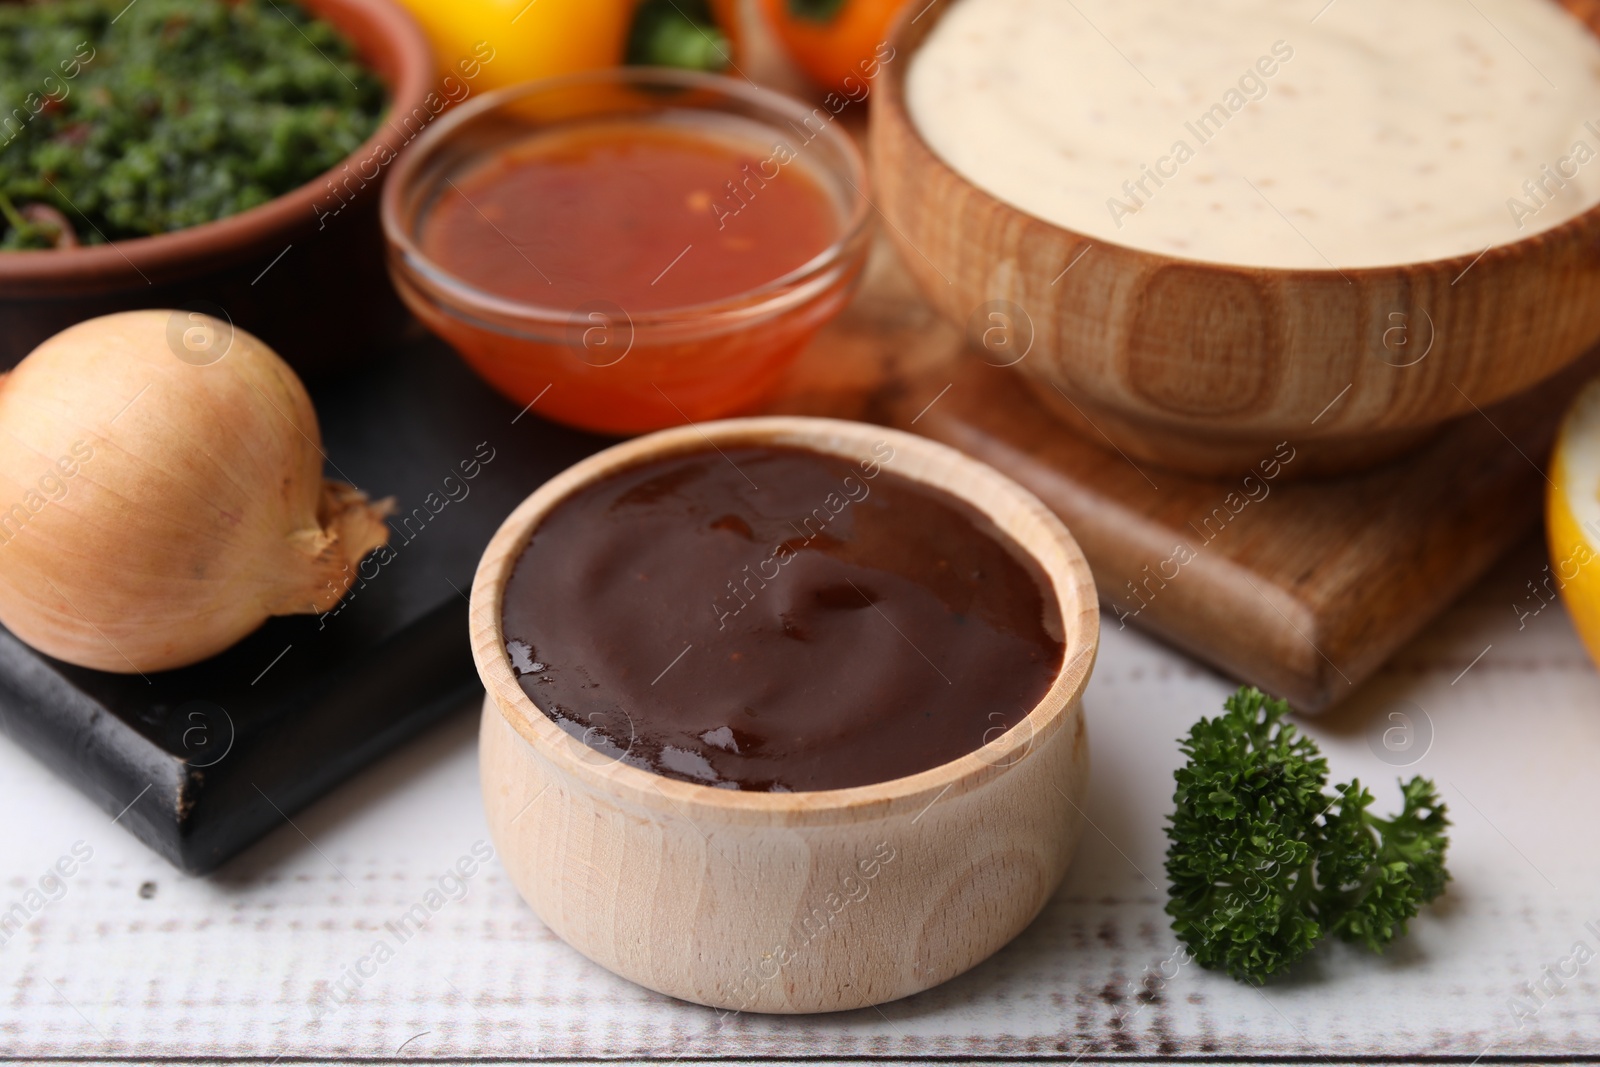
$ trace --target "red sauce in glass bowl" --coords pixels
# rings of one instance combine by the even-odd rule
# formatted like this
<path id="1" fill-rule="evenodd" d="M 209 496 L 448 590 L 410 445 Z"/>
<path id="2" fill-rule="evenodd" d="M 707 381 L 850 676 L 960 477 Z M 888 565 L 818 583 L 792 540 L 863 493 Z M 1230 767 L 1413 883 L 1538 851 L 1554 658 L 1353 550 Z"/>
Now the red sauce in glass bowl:
<path id="1" fill-rule="evenodd" d="M 392 276 L 409 308 L 500 392 L 539 415 L 596 432 L 629 434 L 739 413 L 761 402 L 816 331 L 843 308 L 859 276 L 870 244 L 864 162 L 830 115 L 732 78 L 624 67 L 501 91 L 449 113 L 400 156 L 383 198 Z"/>
<path id="2" fill-rule="evenodd" d="M 611 301 L 633 314 L 727 300 L 799 269 L 838 240 L 843 224 L 835 199 L 800 165 L 781 166 L 766 158 L 772 151 L 744 139 L 660 123 L 620 121 L 551 132 L 506 149 L 446 185 L 421 228 L 421 248 L 435 263 L 472 286 L 505 297 L 573 312 L 588 302 Z"/>

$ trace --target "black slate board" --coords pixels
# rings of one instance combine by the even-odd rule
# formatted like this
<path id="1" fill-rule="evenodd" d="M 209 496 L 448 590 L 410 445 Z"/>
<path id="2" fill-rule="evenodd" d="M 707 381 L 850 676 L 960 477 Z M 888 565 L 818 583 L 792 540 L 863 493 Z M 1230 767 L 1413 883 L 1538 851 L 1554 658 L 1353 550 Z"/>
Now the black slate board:
<path id="1" fill-rule="evenodd" d="M 224 654 L 189 668 L 142 677 L 85 670 L 39 655 L 0 628 L 0 728 L 172 863 L 190 873 L 207 873 L 364 766 L 467 701 L 479 685 L 468 645 L 466 599 L 481 551 L 506 515 L 542 481 L 611 442 L 556 426 L 518 409 L 477 380 L 446 346 L 430 339 L 414 338 L 357 371 L 312 387 L 329 462 L 327 472 L 380 497 L 395 496 L 399 510 L 391 519 L 393 558 L 379 568 L 370 556 L 360 583 L 335 614 L 275 619 Z"/>

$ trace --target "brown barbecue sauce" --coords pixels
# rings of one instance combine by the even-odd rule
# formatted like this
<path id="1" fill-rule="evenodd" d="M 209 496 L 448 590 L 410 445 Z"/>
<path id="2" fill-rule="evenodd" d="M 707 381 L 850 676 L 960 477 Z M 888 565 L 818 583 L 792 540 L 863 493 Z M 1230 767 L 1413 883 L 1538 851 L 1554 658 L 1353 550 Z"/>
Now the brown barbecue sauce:
<path id="1" fill-rule="evenodd" d="M 1042 569 L 977 510 L 954 497 L 893 473 L 893 447 L 881 441 L 859 463 L 809 451 L 760 445 L 682 454 L 630 468 L 580 490 L 559 504 L 538 526 L 506 585 L 503 621 L 507 652 L 522 688 L 548 717 L 601 754 L 675 779 L 729 789 L 801 791 L 861 786 L 924 771 L 983 747 L 1027 716 L 1058 674 L 1063 656 L 1062 620 Z"/>

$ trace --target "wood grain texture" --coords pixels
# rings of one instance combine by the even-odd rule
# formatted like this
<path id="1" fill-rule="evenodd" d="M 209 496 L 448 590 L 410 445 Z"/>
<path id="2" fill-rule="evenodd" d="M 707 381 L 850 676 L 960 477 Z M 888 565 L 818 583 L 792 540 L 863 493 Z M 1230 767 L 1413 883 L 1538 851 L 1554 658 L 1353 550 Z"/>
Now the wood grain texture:
<path id="1" fill-rule="evenodd" d="M 489 695 L 481 735 L 482 782 L 489 826 L 511 879 L 542 919 L 569 944 L 613 972 L 670 996 L 729 1010 L 798 1013 L 852 1009 L 899 999 L 967 971 L 1010 941 L 1035 917 L 1063 878 L 1079 834 L 1088 763 L 1080 700 L 1098 647 L 1098 608 L 1086 561 L 1061 522 L 1020 487 L 950 448 L 895 430 L 830 420 L 775 417 L 702 424 L 639 438 L 587 459 L 542 487 L 510 516 L 487 548 L 474 584 L 470 621 L 474 656 Z M 1018 725 L 974 754 L 915 775 L 863 787 L 793 794 L 727 791 L 662 778 L 592 750 L 556 726 L 524 693 L 512 673 L 500 625 L 504 583 L 538 521 L 569 494 L 617 470 L 669 455 L 705 451 L 710 443 L 723 447 L 771 442 L 859 460 L 885 441 L 895 450 L 885 465 L 900 475 L 946 490 L 975 506 L 1036 559 L 1054 587 L 1065 629 L 1064 665 L 1039 705 Z"/>
<path id="2" fill-rule="evenodd" d="M 916 50 L 953 0 L 908 6 L 891 37 L 896 55 L 875 84 L 870 136 L 878 201 L 908 268 L 934 308 L 980 335 L 989 325 L 989 306 L 1003 301 L 1007 326 L 1031 340 L 1031 354 L 1018 367 L 1049 409 L 1070 423 L 1105 434 L 1130 456 L 1198 474 L 1230 474 L 1291 434 L 1303 441 L 1294 476 L 1357 469 L 1412 447 L 1450 418 L 1523 391 L 1569 364 L 1600 339 L 1600 207 L 1550 230 L 1485 252 L 1413 265 L 1339 270 L 1283 270 L 1194 262 L 1102 242 L 1048 223 L 998 200 L 953 171 L 921 139 L 907 112 L 903 84 Z M 1600 17 L 1592 0 L 1572 0 L 1565 6 L 1598 30 Z"/>
<path id="3" fill-rule="evenodd" d="M 1577 384 L 1600 369 L 1593 355 L 1531 393 L 1455 421 L 1422 449 L 1396 462 L 1336 479 L 1292 480 L 1304 438 L 1290 433 L 1224 481 L 1184 476 L 1127 458 L 1063 429 L 1038 405 L 1013 371 L 993 369 L 974 357 L 926 373 L 891 404 L 890 418 L 993 464 L 1033 491 L 1068 524 L 1090 562 L 1111 626 L 1140 626 L 1240 678 L 1286 698 L 1301 711 L 1320 711 L 1344 699 L 1538 522 L 1544 482 L 1538 465 L 1547 454 L 1561 406 Z M 948 383 L 948 394 L 923 414 L 927 398 Z"/>

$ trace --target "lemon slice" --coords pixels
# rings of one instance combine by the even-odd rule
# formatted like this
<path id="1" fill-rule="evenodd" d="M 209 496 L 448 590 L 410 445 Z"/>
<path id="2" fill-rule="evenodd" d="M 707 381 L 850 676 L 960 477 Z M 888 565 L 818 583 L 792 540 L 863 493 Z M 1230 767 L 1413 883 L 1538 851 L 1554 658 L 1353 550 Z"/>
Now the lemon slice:
<path id="1" fill-rule="evenodd" d="M 1593 658 L 1600 664 L 1600 379 L 1589 383 L 1580 393 L 1564 419 L 1555 444 L 1547 500 L 1547 533 L 1553 574 L 1578 631 Z"/>

